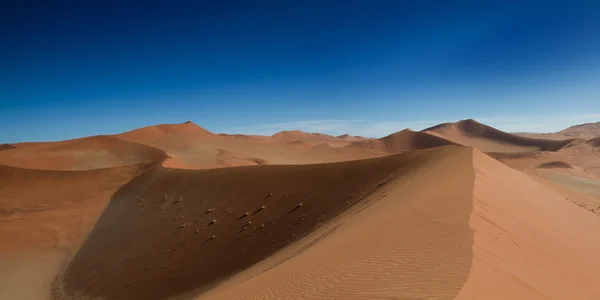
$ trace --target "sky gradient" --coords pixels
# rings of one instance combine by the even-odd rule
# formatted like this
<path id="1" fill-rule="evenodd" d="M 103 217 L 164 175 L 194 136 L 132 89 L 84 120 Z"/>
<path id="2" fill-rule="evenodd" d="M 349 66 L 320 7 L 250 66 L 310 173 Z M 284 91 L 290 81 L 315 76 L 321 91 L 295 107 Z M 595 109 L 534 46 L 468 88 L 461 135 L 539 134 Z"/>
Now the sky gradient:
<path id="1" fill-rule="evenodd" d="M 334 134 L 346 133 L 378 137 L 409 127 L 418 130 L 438 123 L 473 118 L 506 131 L 556 131 L 575 124 L 600 120 L 600 1 L 337 1 L 11 1 L 0 8 L 0 30 L 3 40 L 0 59 L 0 143 L 59 140 L 91 135 L 117 133 L 147 125 L 192 121 L 214 132 L 267 134 L 293 129 Z"/>

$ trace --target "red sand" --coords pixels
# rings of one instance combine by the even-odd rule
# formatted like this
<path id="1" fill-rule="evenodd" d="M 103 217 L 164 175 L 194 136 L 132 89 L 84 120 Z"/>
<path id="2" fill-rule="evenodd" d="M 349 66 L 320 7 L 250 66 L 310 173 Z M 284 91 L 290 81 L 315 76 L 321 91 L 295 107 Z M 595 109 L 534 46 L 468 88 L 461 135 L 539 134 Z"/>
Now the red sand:
<path id="1" fill-rule="evenodd" d="M 99 136 L 52 143 L 20 143 L 2 147 L 0 154 L 0 226 L 0 299 L 263 299 L 600 299 L 599 253 L 600 249 L 600 193 L 594 197 L 595 188 L 600 192 L 600 163 L 596 138 L 556 140 L 529 138 L 502 132 L 472 120 L 437 125 L 422 132 L 404 130 L 380 139 L 288 132 L 271 136 L 215 135 L 192 123 L 152 126 L 112 136 Z M 61 261 L 74 250 L 76 254 L 58 272 Z M 473 145 L 477 150 L 453 144 Z M 479 151 L 488 152 L 503 164 Z"/>
<path id="2" fill-rule="evenodd" d="M 360 141 L 352 144 L 350 147 L 359 148 L 365 148 L 390 153 L 400 153 L 408 151 L 431 148 L 450 145 L 456 145 L 456 143 L 450 141 L 427 133 L 419 132 L 415 132 L 409 129 L 406 129 L 376 140 L 370 140 Z"/>

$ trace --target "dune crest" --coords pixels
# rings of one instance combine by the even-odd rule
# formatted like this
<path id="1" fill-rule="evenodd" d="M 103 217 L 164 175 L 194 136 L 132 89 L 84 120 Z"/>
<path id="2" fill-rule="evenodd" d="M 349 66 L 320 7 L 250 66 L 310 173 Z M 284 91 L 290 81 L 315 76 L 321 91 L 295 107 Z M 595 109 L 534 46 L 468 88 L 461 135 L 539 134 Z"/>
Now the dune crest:
<path id="1" fill-rule="evenodd" d="M 352 144 L 348 147 L 373 149 L 374 150 L 390 153 L 399 153 L 413 150 L 417 150 L 457 144 L 443 138 L 422 132 L 416 132 L 409 129 L 405 129 L 382 138 L 370 140 L 360 141 Z"/>
<path id="2" fill-rule="evenodd" d="M 152 146 L 160 146 L 168 143 L 170 147 L 176 146 L 185 147 L 186 143 L 192 140 L 200 140 L 209 139 L 215 137 L 215 134 L 210 132 L 190 121 L 179 124 L 163 124 L 144 127 L 116 135 L 122 139 Z"/>
<path id="3" fill-rule="evenodd" d="M 519 172 L 506 167 L 479 151 L 474 151 L 473 159 L 476 177 L 473 194 L 474 200 L 474 208 L 469 222 L 474 231 L 474 258 L 470 276 L 457 299 L 600 299 L 600 277 L 597 272 L 600 267 L 600 260 L 597 254 L 600 247 L 600 237 L 596 233 L 600 228 L 600 219 L 595 215 L 565 200 L 564 196 Z"/>
<path id="4" fill-rule="evenodd" d="M 489 126 L 480 123 L 472 119 L 468 119 L 453 123 L 445 123 L 422 130 L 423 132 L 438 136 L 462 145 L 471 146 L 476 148 L 484 152 L 520 152 L 543 151 L 557 151 L 578 140 L 578 139 L 559 140 L 547 139 L 531 138 L 504 132 Z"/>

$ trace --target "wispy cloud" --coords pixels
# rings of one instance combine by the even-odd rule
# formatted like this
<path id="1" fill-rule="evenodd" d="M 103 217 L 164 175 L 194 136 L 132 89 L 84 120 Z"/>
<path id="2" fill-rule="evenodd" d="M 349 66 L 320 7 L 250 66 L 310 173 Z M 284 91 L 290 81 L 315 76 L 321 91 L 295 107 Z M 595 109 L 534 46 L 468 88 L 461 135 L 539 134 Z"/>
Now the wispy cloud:
<path id="1" fill-rule="evenodd" d="M 349 120 L 331 119 L 324 120 L 307 120 L 277 123 L 259 124 L 242 127 L 232 128 L 226 131 L 230 133 L 269 135 L 286 130 L 299 130 L 307 132 L 316 132 L 334 135 L 348 134 L 372 137 L 382 137 L 395 132 L 408 128 L 415 130 L 421 130 L 442 123 L 456 121 L 458 120 L 421 120 L 393 121 L 369 120 L 353 119 Z M 598 114 L 564 115 L 560 116 L 515 116 L 509 117 L 503 116 L 474 118 L 478 121 L 507 132 L 556 132 L 573 125 L 591 122 L 596 122 L 600 121 L 600 113 Z"/>
<path id="2" fill-rule="evenodd" d="M 507 132 L 539 132 L 543 133 L 559 131 L 571 126 L 584 123 L 596 122 L 600 122 L 600 114 L 594 114 L 567 115 L 549 116 L 526 116 L 504 117 L 489 117 L 477 119 L 478 121 Z"/>

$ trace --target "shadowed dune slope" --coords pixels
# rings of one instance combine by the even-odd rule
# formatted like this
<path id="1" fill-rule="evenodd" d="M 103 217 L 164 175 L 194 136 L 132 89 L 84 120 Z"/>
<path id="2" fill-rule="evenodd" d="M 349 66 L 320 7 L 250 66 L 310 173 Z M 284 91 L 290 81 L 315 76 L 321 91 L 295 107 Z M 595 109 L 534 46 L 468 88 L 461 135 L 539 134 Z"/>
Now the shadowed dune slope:
<path id="1" fill-rule="evenodd" d="M 453 299 L 467 278 L 471 263 L 472 232 L 468 225 L 473 178 L 470 149 L 452 146 L 366 160 L 316 165 L 239 167 L 208 170 L 178 170 L 156 167 L 126 185 L 116 194 L 92 231 L 57 283 L 57 299 L 70 299 L 74 295 L 111 299 L 165 299 L 188 292 L 202 292 L 219 282 L 301 240 L 318 239 L 314 231 L 327 229 L 330 235 L 303 251 L 298 258 L 292 258 L 276 267 L 264 273 L 268 277 L 255 286 L 250 280 L 241 290 L 263 286 L 265 290 L 210 296 L 209 299 L 228 299 L 229 295 L 242 299 L 367 299 L 385 294 L 436 299 Z M 451 173 L 462 176 L 446 176 Z"/>
<path id="2" fill-rule="evenodd" d="M 391 153 L 400 153 L 413 150 L 425 149 L 450 145 L 457 145 L 455 143 L 440 137 L 421 132 L 415 132 L 408 129 L 403 130 L 379 139 L 360 141 L 352 144 L 348 147 L 357 147 L 364 148 Z"/>
<path id="3" fill-rule="evenodd" d="M 16 144 L 16 148 L 0 152 L 0 164 L 22 168 L 48 170 L 84 170 L 108 168 L 135 164 L 153 161 L 163 161 L 166 156 L 164 152 L 154 148 L 122 140 L 112 136 L 93 136 L 84 138 L 56 142 L 22 143 Z"/>
<path id="4" fill-rule="evenodd" d="M 454 123 L 446 123 L 422 130 L 422 132 L 426 132 L 463 145 L 474 147 L 484 152 L 519 152 L 542 151 L 557 151 L 573 143 L 578 141 L 578 139 L 557 140 L 549 139 L 538 139 L 521 136 L 504 132 L 471 119 L 467 119 Z"/>
<path id="5" fill-rule="evenodd" d="M 552 162 L 548 162 L 540 164 L 537 168 L 549 168 L 547 169 L 556 168 L 567 168 L 569 169 L 574 167 L 568 163 L 561 161 L 550 161 Z"/>
<path id="6" fill-rule="evenodd" d="M 596 137 L 596 138 L 591 139 L 587 141 L 587 144 L 593 147 L 594 148 L 599 148 L 600 146 L 600 137 Z"/>
<path id="7" fill-rule="evenodd" d="M 16 147 L 10 144 L 3 144 L 1 145 L 0 146 L 0 151 L 9 150 L 15 149 Z"/>

